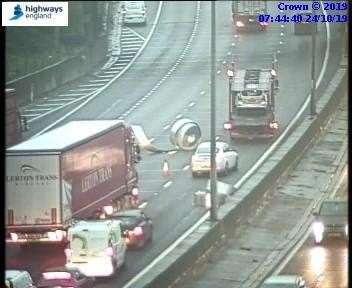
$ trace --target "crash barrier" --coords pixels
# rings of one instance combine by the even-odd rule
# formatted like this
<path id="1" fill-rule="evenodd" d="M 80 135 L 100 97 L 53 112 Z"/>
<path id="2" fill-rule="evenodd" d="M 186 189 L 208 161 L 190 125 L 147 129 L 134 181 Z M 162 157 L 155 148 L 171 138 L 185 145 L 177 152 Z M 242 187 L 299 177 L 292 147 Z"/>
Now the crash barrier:
<path id="1" fill-rule="evenodd" d="M 81 51 L 78 55 L 70 57 L 52 65 L 42 69 L 6 83 L 6 87 L 8 87 L 16 89 L 17 99 L 18 106 L 23 106 L 32 103 L 35 99 L 43 97 L 46 93 L 50 92 L 83 76 L 103 62 L 106 57 L 107 43 L 106 36 L 100 36 L 96 41 Z"/>
<path id="2" fill-rule="evenodd" d="M 218 216 L 218 222 L 212 222 L 206 221 L 199 225 L 199 227 L 187 237 L 173 250 L 168 254 L 147 273 L 133 283 L 133 288 L 163 288 L 167 287 L 173 283 L 188 270 L 192 268 L 193 264 L 213 246 L 218 241 L 225 235 L 234 232 L 239 224 L 247 219 L 255 210 L 258 203 L 269 189 L 278 181 L 280 176 L 295 162 L 297 158 L 302 157 L 303 153 L 312 140 L 314 135 L 319 134 L 321 130 L 328 120 L 330 115 L 334 112 L 337 105 L 347 90 L 347 76 L 346 69 L 340 68 L 336 73 L 325 92 L 317 103 L 316 108 L 318 115 L 313 119 L 306 118 L 299 126 L 288 138 L 258 170 L 256 174 L 251 177 L 228 201 L 219 211 Z"/>

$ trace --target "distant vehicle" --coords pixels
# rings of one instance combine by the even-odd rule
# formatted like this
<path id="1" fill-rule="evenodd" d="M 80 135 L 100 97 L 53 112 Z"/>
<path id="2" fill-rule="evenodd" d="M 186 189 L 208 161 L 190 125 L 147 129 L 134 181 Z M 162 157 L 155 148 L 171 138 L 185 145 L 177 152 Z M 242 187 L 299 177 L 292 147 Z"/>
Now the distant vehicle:
<path id="1" fill-rule="evenodd" d="M 147 23 L 146 12 L 145 2 L 143 1 L 124 1 L 123 6 L 123 22 L 126 24 L 132 24 L 136 23 L 145 24 Z"/>
<path id="2" fill-rule="evenodd" d="M 58 269 L 58 272 L 51 269 L 51 271 L 44 272 L 41 277 L 37 285 L 37 288 L 54 288 L 58 287 L 63 288 L 92 288 L 94 283 L 94 278 L 90 278 L 85 276 L 78 271 L 72 271 L 65 269 Z"/>
<path id="3" fill-rule="evenodd" d="M 92 220 L 88 221 L 80 221 L 68 229 L 68 238 L 69 242 L 68 247 L 65 251 L 66 257 L 66 269 L 76 269 L 86 276 L 91 277 L 104 277 L 111 276 L 121 267 L 125 264 L 126 258 L 126 244 L 122 236 L 121 225 L 120 221 L 114 220 Z"/>
<path id="4" fill-rule="evenodd" d="M 309 11 L 304 11 L 306 12 L 297 13 L 295 17 L 296 17 L 296 21 L 294 23 L 294 34 L 297 35 L 309 35 L 315 33 L 317 33 L 318 29 L 317 22 L 315 21 L 307 22 L 307 19 L 311 19 L 313 17 L 313 13 Z"/>
<path id="5" fill-rule="evenodd" d="M 19 270 L 6 270 L 5 273 L 5 282 L 6 288 L 35 288 L 34 284 L 33 286 L 33 281 L 30 275 L 27 271 Z"/>
<path id="6" fill-rule="evenodd" d="M 27 129 L 26 119 L 21 116 L 18 108 L 15 89 L 10 88 L 6 88 L 5 91 L 6 101 L 5 99 L 6 107 L 6 115 L 5 119 L 6 125 L 5 124 L 6 130 L 6 147 L 12 146 L 17 144 L 22 141 L 22 131 Z M 24 121 L 22 124 L 22 119 Z"/>
<path id="7" fill-rule="evenodd" d="M 132 128 L 120 120 L 91 120 L 87 121 L 73 121 L 36 137 L 6 149 L 6 242 L 17 245 L 34 242 L 45 243 L 64 243 L 66 239 L 66 231 L 72 222 L 78 219 L 83 219 L 101 212 L 107 206 L 113 205 L 118 210 L 128 209 L 138 206 L 138 177 L 136 167 L 138 156 Z"/>
<path id="8" fill-rule="evenodd" d="M 275 70 L 271 69 L 246 69 L 244 70 L 236 70 L 230 80 L 229 109 L 229 120 L 224 125 L 224 129 L 229 131 L 230 137 L 236 139 L 266 139 L 275 138 L 279 133 L 279 129 L 278 124 L 275 118 L 275 94 L 278 88 L 278 79 Z"/>
<path id="9" fill-rule="evenodd" d="M 121 223 L 122 232 L 125 238 L 126 243 L 128 247 L 135 247 L 140 248 L 144 247 L 147 242 L 152 241 L 153 235 L 153 224 L 151 219 L 146 216 L 144 212 L 138 209 L 134 209 L 132 210 L 127 210 L 113 213 L 107 216 L 108 219 L 115 219 L 120 221 Z"/>
<path id="10" fill-rule="evenodd" d="M 259 15 L 267 14 L 267 1 L 244 1 L 232 0 L 232 16 L 234 25 L 237 32 L 245 32 L 266 31 L 267 27 L 267 22 L 259 22 Z"/>
<path id="11" fill-rule="evenodd" d="M 334 199 L 330 199 L 322 202 L 318 210 L 313 213 L 315 218 L 313 224 L 313 231 L 315 243 L 318 244 L 322 242 L 326 237 L 335 235 L 345 237 L 347 240 L 348 236 L 348 206 L 347 201 Z"/>
<path id="12" fill-rule="evenodd" d="M 305 283 L 305 281 L 301 276 L 297 275 L 279 275 L 277 276 L 272 276 L 266 279 L 262 285 L 261 284 L 260 288 L 308 288 Z"/>
<path id="13" fill-rule="evenodd" d="M 232 148 L 225 142 L 217 141 L 216 144 L 216 167 L 217 173 L 221 174 L 228 175 L 231 169 L 236 170 L 238 169 L 238 152 Z M 192 156 L 191 160 L 191 164 L 192 176 L 196 176 L 202 173 L 210 173 L 210 142 L 201 142 L 198 146 L 195 152 Z"/>

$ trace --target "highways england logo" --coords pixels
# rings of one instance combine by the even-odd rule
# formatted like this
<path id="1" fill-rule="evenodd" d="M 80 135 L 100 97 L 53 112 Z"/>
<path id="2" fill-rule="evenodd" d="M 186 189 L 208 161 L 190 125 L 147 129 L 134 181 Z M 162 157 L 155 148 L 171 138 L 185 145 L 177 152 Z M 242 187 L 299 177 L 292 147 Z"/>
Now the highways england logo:
<path id="1" fill-rule="evenodd" d="M 14 8 L 14 13 L 13 11 L 14 16 L 9 19 L 12 20 L 16 20 L 23 16 L 25 14 L 22 11 L 22 9 L 20 5 L 18 3 Z"/>
<path id="2" fill-rule="evenodd" d="M 58 2 L 22 2 L 18 3 L 8 2 L 2 2 L 2 26 L 68 26 L 68 2 Z"/>

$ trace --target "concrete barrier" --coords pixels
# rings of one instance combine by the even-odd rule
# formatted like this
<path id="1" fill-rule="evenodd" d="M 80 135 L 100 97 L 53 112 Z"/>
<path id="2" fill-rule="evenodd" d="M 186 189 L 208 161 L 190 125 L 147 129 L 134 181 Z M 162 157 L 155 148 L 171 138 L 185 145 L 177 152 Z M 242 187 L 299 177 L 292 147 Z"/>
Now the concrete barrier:
<path id="1" fill-rule="evenodd" d="M 77 55 L 66 59 L 47 67 L 6 83 L 6 87 L 12 88 L 16 89 L 17 95 L 17 102 L 19 106 L 27 105 L 28 104 L 63 85 L 76 80 L 85 75 L 90 71 L 106 60 L 107 40 L 105 35 L 102 35 L 94 44 L 89 47 L 87 47 Z"/>
<path id="2" fill-rule="evenodd" d="M 288 138 L 258 170 L 258 172 L 237 191 L 220 210 L 218 214 L 220 220 L 216 223 L 212 223 L 207 221 L 202 224 L 172 251 L 158 263 L 154 265 L 153 269 L 138 279 L 133 285 L 134 288 L 166 288 L 178 279 L 183 273 L 191 268 L 194 262 L 207 252 L 224 235 L 232 233 L 236 230 L 237 225 L 244 221 L 256 208 L 258 204 L 263 198 L 266 192 L 274 185 L 285 171 L 302 156 L 305 149 L 309 146 L 313 139 L 313 135 L 319 134 L 322 128 L 326 123 L 347 89 L 347 70 L 343 68 L 337 71 L 325 92 L 319 100 L 316 107 L 318 115 L 313 119 L 306 118 Z"/>

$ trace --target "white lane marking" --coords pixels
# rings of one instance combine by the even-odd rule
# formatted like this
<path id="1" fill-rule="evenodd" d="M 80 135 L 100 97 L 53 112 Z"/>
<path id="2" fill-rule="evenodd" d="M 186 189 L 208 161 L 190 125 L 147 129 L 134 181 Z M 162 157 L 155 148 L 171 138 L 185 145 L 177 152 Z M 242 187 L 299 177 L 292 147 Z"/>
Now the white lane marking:
<path id="1" fill-rule="evenodd" d="M 195 105 L 195 102 L 190 102 L 192 103 L 188 103 L 190 104 L 187 106 L 192 107 Z"/>
<path id="2" fill-rule="evenodd" d="M 83 93 L 71 93 L 69 94 L 60 94 L 57 96 L 62 97 L 66 97 L 79 96 L 83 96 L 87 94 Z"/>
<path id="3" fill-rule="evenodd" d="M 110 79 L 106 86 L 104 86 L 96 91 L 93 92 L 93 93 L 86 95 L 90 97 L 85 100 L 85 101 L 69 112 L 64 116 L 60 118 L 56 121 L 50 125 L 40 131 L 31 137 L 35 137 L 49 130 L 54 126 L 63 121 L 69 117 L 80 109 L 86 105 L 96 97 L 103 91 L 106 89 L 117 79 L 126 71 L 127 71 L 139 56 L 149 42 L 155 30 L 161 14 L 161 10 L 163 5 L 163 1 L 160 1 L 159 4 L 156 16 L 151 29 L 145 41 L 142 46 L 135 55 L 129 63 L 121 70 L 119 74 Z M 107 77 L 107 76 L 101 75 L 103 76 L 97 76 L 102 78 Z M 70 103 L 66 105 L 73 104 L 71 103 Z M 112 76 L 108 76 L 110 78 Z M 36 120 L 39 118 L 35 119 Z"/>
<path id="4" fill-rule="evenodd" d="M 163 130 L 166 130 L 170 128 L 170 125 L 167 125 L 163 127 Z"/>
<path id="5" fill-rule="evenodd" d="M 150 138 L 149 141 L 151 143 L 156 139 L 154 138 Z"/>
<path id="6" fill-rule="evenodd" d="M 141 204 L 137 207 L 140 209 L 142 209 L 145 208 L 148 204 L 148 202 L 145 202 Z"/>
<path id="7" fill-rule="evenodd" d="M 205 91 L 201 91 L 200 94 L 200 95 L 204 95 L 205 93 Z"/>
<path id="8" fill-rule="evenodd" d="M 71 98 L 65 97 L 67 98 L 59 98 L 53 99 L 49 99 L 48 102 L 62 102 L 67 103 L 67 101 L 75 100 L 77 98 Z"/>
<path id="9" fill-rule="evenodd" d="M 179 151 L 176 150 L 171 151 L 167 152 L 167 154 L 172 155 L 177 153 Z"/>
<path id="10" fill-rule="evenodd" d="M 22 114 L 22 116 L 30 118 L 32 117 L 36 117 L 41 115 L 43 114 Z"/>
<path id="11" fill-rule="evenodd" d="M 23 111 L 28 112 L 34 112 L 47 111 L 52 109 L 50 108 L 40 108 L 36 109 L 26 109 Z"/>
<path id="12" fill-rule="evenodd" d="M 44 104 L 36 104 L 35 107 L 39 107 L 54 106 L 60 106 L 63 104 L 53 103 L 48 103 Z"/>
<path id="13" fill-rule="evenodd" d="M 163 185 L 164 188 L 168 188 L 172 183 L 172 181 L 169 181 Z"/>
<path id="14" fill-rule="evenodd" d="M 135 31 L 128 27 L 123 27 L 129 30 L 129 32 L 130 32 L 134 34 L 138 37 L 144 41 L 146 40 L 143 36 Z"/>
<path id="15" fill-rule="evenodd" d="M 81 89 L 73 89 L 68 91 L 71 92 L 78 92 L 91 91 L 95 89 L 90 88 L 83 88 Z"/>
<path id="16" fill-rule="evenodd" d="M 94 87 L 106 85 L 103 83 L 96 83 L 94 84 L 82 84 L 78 86 L 80 87 Z"/>
<path id="17" fill-rule="evenodd" d="M 187 165 L 183 167 L 184 172 L 185 171 L 189 169 L 190 167 L 190 165 Z"/>
<path id="18" fill-rule="evenodd" d="M 216 136 L 216 141 L 220 139 L 220 137 L 218 136 Z"/>
<path id="19" fill-rule="evenodd" d="M 176 117 L 176 119 L 179 119 L 183 117 L 183 115 L 182 114 L 178 114 Z"/>
<path id="20" fill-rule="evenodd" d="M 106 83 L 109 81 L 102 79 L 95 79 L 87 81 L 90 83 L 93 83 L 98 82 L 96 83 L 102 82 L 106 82 Z"/>
<path id="21" fill-rule="evenodd" d="M 296 115 L 290 122 L 284 131 L 279 137 L 265 152 L 258 160 L 241 178 L 234 186 L 237 190 L 254 172 L 256 172 L 258 168 L 281 143 L 286 136 L 291 130 L 295 125 L 302 115 L 308 106 L 310 102 L 311 95 L 309 94 L 306 100 L 299 111 Z M 330 50 L 330 26 L 328 22 L 326 22 L 327 38 L 327 42 L 324 59 L 322 68 L 320 72 L 319 76 L 317 80 L 317 89 L 321 82 L 327 66 Z M 326 15 L 326 11 L 322 11 Z"/>

